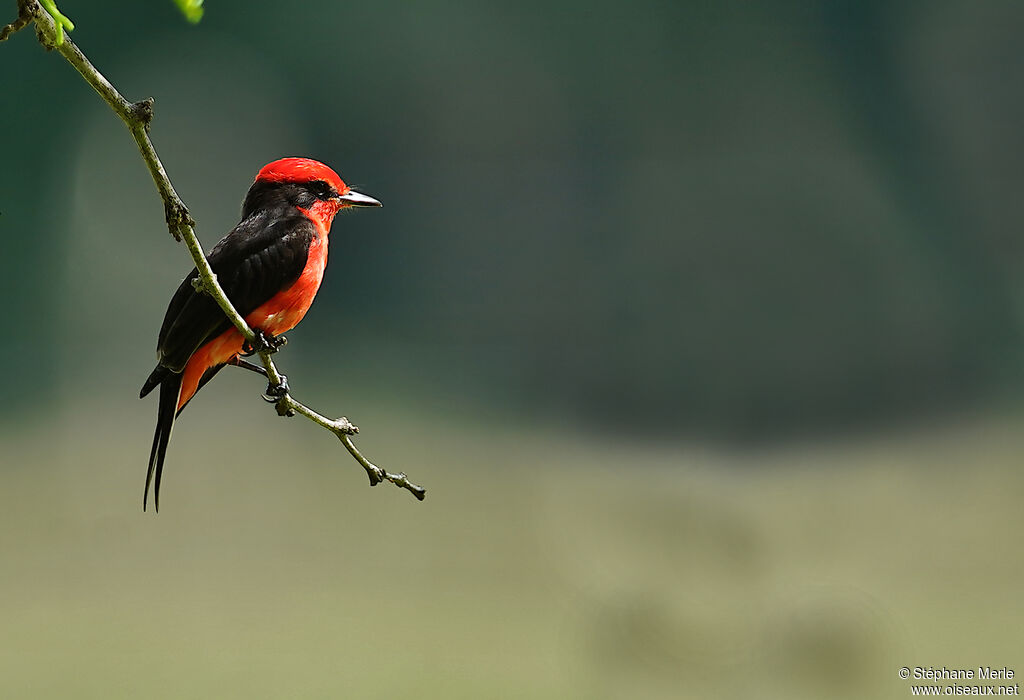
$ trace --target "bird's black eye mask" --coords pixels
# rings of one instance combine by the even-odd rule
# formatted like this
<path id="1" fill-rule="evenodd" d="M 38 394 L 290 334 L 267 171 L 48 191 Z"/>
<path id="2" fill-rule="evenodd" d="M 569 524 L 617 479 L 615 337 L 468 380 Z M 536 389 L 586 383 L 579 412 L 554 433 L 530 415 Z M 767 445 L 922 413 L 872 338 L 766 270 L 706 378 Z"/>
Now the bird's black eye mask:
<path id="1" fill-rule="evenodd" d="M 319 180 L 309 183 L 308 188 L 318 199 L 325 200 L 332 198 L 336 194 L 330 184 L 322 180 Z"/>
<path id="2" fill-rule="evenodd" d="M 317 201 L 326 201 L 338 196 L 327 181 L 315 180 L 307 183 L 267 182 L 256 181 L 251 187 L 243 204 L 242 213 L 243 219 L 258 211 L 271 210 L 283 206 L 289 206 L 307 209 Z"/>

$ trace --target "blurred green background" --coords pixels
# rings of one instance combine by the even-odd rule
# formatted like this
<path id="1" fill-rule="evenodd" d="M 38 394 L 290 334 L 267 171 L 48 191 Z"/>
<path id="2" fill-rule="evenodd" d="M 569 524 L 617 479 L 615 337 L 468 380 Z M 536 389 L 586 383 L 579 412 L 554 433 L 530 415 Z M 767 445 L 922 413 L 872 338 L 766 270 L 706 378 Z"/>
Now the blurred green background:
<path id="1" fill-rule="evenodd" d="M 126 130 L 59 55 L 43 53 L 28 30 L 0 46 L 0 272 L 7 298 L 0 393 L 0 697 L 721 698 L 907 697 L 899 666 L 1015 666 L 1024 647 L 1021 437 L 1024 271 L 1021 141 L 1024 7 L 1019 2 L 519 3 L 210 3 L 200 25 L 187 25 L 171 2 L 64 2 L 78 44 L 129 99 L 156 98 L 153 140 L 207 247 L 237 222 L 239 203 L 259 166 L 283 155 L 313 155 L 386 207 L 341 217 L 333 230 L 330 267 L 318 301 L 278 361 L 301 401 L 358 422 L 365 454 L 429 487 L 424 504 L 387 485 L 373 490 L 334 439 L 306 422 L 280 420 L 258 398 L 263 384 L 244 373 L 223 373 L 182 416 L 170 448 L 160 516 L 141 513 L 141 493 L 156 407 L 135 397 L 154 362 L 155 337 L 169 296 L 192 263 L 166 233 L 159 199 Z"/>

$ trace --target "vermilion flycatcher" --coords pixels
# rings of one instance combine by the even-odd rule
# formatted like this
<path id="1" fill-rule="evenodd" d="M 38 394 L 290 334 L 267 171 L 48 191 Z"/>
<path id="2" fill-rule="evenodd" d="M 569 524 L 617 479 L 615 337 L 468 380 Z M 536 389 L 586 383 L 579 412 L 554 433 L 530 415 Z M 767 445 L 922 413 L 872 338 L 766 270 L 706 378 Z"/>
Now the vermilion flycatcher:
<path id="1" fill-rule="evenodd" d="M 262 167 L 244 199 L 241 222 L 214 247 L 207 258 L 228 298 L 249 326 L 271 342 L 304 318 L 321 284 L 327 260 L 329 230 L 336 214 L 345 207 L 381 206 L 378 200 L 351 190 L 330 167 L 307 158 L 284 158 Z M 194 268 L 171 298 L 157 341 L 158 364 L 141 389 L 140 399 L 160 385 L 158 417 L 148 468 L 144 496 L 144 511 L 151 481 L 155 472 L 154 498 L 157 511 L 164 458 L 175 418 L 198 391 L 226 364 L 241 364 L 244 339 L 210 295 L 197 290 L 192 283 L 199 275 Z"/>

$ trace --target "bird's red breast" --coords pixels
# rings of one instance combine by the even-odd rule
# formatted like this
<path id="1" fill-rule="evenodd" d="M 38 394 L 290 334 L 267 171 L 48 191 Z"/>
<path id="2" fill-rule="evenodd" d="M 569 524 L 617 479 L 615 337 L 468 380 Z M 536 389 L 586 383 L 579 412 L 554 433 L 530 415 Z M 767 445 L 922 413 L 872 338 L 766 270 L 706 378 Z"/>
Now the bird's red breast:
<path id="1" fill-rule="evenodd" d="M 251 327 L 276 336 L 291 330 L 302 320 L 309 309 L 321 285 L 327 262 L 329 230 L 334 217 L 341 207 L 335 201 L 317 201 L 309 209 L 298 210 L 314 223 L 315 235 L 310 245 L 306 264 L 296 282 L 286 289 L 280 291 L 245 317 L 247 324 Z M 242 350 L 244 339 L 240 332 L 232 327 L 197 350 L 190 358 L 183 372 L 181 389 L 177 404 L 178 411 L 195 395 L 202 376 L 207 369 L 227 362 L 237 356 Z M 258 181 L 270 165 L 259 172 Z M 312 162 L 333 173 L 329 168 L 313 161 L 306 162 Z M 344 187 L 343 183 L 335 173 L 334 178 Z M 298 161 L 307 159 L 284 159 Z"/>
<path id="2" fill-rule="evenodd" d="M 277 294 L 245 317 L 247 324 L 251 327 L 276 336 L 291 330 L 301 321 L 309 309 L 321 284 L 327 260 L 327 237 L 318 235 L 311 244 L 306 265 L 296 283 Z M 244 338 L 236 328 L 232 327 L 216 338 L 206 343 L 191 356 L 183 372 L 181 390 L 177 404 L 177 411 L 192 398 L 205 371 L 210 368 L 227 362 L 242 352 Z"/>

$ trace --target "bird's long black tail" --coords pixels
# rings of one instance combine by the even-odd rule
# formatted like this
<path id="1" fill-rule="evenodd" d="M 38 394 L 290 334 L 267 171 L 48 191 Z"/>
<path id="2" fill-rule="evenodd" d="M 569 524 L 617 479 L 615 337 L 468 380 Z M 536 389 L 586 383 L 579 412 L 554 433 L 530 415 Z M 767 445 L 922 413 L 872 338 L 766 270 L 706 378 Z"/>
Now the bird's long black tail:
<path id="1" fill-rule="evenodd" d="M 166 452 L 176 415 L 176 408 L 182 381 L 182 374 L 167 371 L 161 378 L 157 422 L 149 462 L 146 480 L 143 505 L 146 510 L 150 485 L 155 473 L 154 496 L 155 509 L 159 511 L 159 498 L 161 479 Z"/>

